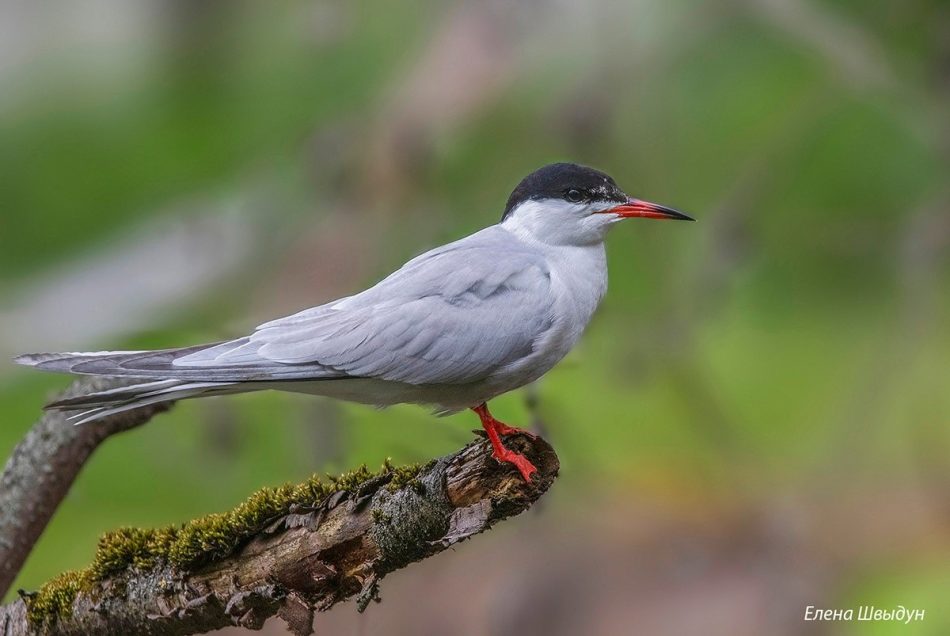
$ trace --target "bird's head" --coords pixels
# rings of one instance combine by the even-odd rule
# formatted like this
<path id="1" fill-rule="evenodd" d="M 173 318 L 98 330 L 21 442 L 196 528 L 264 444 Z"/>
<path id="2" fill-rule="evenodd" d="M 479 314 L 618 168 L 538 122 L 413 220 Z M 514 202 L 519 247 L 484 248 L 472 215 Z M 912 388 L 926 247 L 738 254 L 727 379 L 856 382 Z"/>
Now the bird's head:
<path id="1" fill-rule="evenodd" d="M 502 224 L 516 233 L 541 242 L 558 245 L 584 245 L 603 241 L 609 227 L 624 218 L 639 218 L 689 220 L 693 218 L 671 208 L 629 197 L 609 175 L 591 168 L 570 163 L 555 163 L 540 168 L 523 179 L 510 195 L 502 219 Z"/>

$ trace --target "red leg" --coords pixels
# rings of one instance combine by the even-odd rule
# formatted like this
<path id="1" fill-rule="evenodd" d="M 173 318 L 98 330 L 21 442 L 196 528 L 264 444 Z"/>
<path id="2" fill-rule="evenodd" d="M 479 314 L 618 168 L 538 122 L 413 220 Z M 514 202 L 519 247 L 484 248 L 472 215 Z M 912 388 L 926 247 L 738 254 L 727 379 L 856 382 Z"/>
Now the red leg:
<path id="1" fill-rule="evenodd" d="M 537 435 L 525 429 L 510 426 L 497 420 L 494 420 L 495 429 L 500 436 L 519 434 L 525 435 L 533 439 L 537 437 Z"/>
<path id="2" fill-rule="evenodd" d="M 500 436 L 518 433 L 531 434 L 516 428 L 508 426 L 494 418 L 488 410 L 487 405 L 484 403 L 472 409 L 479 417 L 493 447 L 493 457 L 500 461 L 513 464 L 519 471 L 526 482 L 530 482 L 532 474 L 538 471 L 536 467 L 523 455 L 507 448 L 503 445 Z"/>
<path id="3" fill-rule="evenodd" d="M 486 403 L 470 409 L 478 414 L 482 421 L 484 427 L 486 418 L 491 421 L 493 427 L 500 436 L 519 434 L 525 435 L 533 439 L 538 437 L 537 435 L 525 429 L 510 426 L 494 418 L 488 410 Z"/>

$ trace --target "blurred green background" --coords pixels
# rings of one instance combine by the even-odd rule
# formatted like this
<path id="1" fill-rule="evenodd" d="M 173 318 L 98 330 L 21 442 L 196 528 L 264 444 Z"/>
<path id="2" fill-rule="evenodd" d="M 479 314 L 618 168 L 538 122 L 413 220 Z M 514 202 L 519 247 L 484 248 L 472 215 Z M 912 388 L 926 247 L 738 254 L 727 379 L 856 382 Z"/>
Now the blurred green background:
<path id="1" fill-rule="evenodd" d="M 539 510 L 383 583 L 384 603 L 361 617 L 348 605 L 316 618 L 318 632 L 362 633 L 950 634 L 950 6 L 940 1 L 769 0 L 673 1 L 544 0 L 437 3 L 341 2 L 284 3 L 97 0 L 65 6 L 23 2 L 0 3 L 0 352 L 173 347 L 241 335 L 262 321 L 360 290 L 423 250 L 497 221 L 509 192 L 524 174 L 549 161 L 572 160 L 605 169 L 631 194 L 688 211 L 696 225 L 628 222 L 609 238 L 610 291 L 579 348 L 535 387 L 536 408 L 514 393 L 493 402 L 496 416 L 515 424 L 540 426 L 562 457 L 562 476 Z M 118 525 L 164 525 L 232 506 L 255 488 L 366 463 L 422 461 L 464 445 L 478 421 L 468 413 L 440 419 L 409 405 L 383 411 L 300 396 L 261 394 L 180 404 L 145 427 L 109 440 L 86 467 L 14 586 L 33 589 L 54 574 L 89 562 L 99 534 Z M 68 380 L 0 364 L 0 450 L 7 456 L 51 394 Z M 926 608 L 926 620 L 916 623 L 805 623 L 804 609 L 861 606 Z"/>

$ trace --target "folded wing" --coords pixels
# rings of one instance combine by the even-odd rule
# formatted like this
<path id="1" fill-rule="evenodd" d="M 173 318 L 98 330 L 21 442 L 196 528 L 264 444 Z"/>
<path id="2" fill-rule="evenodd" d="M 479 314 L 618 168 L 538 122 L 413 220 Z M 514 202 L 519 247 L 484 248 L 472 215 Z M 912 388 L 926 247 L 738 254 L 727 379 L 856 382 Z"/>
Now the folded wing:
<path id="1" fill-rule="evenodd" d="M 550 328 L 552 320 L 550 272 L 544 259 L 505 231 L 496 226 L 419 256 L 373 287 L 357 295 L 264 324 L 248 337 L 210 345 L 157 351 L 30 354 L 16 359 L 19 363 L 53 371 L 193 382 L 237 383 L 352 378 L 373 378 L 413 384 L 461 384 L 478 381 L 531 353 L 539 338 Z"/>
<path id="2" fill-rule="evenodd" d="M 383 281 L 363 293 L 262 325 L 239 347 L 224 350 L 212 360 L 206 351 L 176 361 L 176 366 L 248 364 L 257 359 L 259 364 L 304 367 L 316 366 L 346 377 L 366 377 L 416 384 L 457 384 L 477 381 L 529 354 L 551 322 L 550 274 L 545 262 L 536 254 L 513 245 L 510 249 L 501 249 L 496 240 L 470 240 L 449 245 L 415 259 Z"/>

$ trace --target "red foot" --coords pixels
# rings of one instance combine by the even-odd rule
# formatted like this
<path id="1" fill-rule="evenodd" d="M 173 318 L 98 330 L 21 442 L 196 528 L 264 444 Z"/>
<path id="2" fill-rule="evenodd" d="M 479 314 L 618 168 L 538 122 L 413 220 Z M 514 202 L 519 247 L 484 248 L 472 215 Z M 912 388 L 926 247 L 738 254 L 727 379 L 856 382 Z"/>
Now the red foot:
<path id="1" fill-rule="evenodd" d="M 513 464 L 518 470 L 525 481 L 530 482 L 533 475 L 538 469 L 523 455 L 504 446 L 501 441 L 500 435 L 524 434 L 534 438 L 534 434 L 517 428 L 511 427 L 495 419 L 488 410 L 487 405 L 484 403 L 472 409 L 479 417 L 493 447 L 493 457 L 499 461 Z"/>
<path id="2" fill-rule="evenodd" d="M 518 428 L 507 425 L 499 421 L 495 420 L 495 430 L 502 436 L 521 434 L 527 436 L 532 439 L 536 439 L 537 435 L 525 429 Z"/>
<path id="3" fill-rule="evenodd" d="M 530 483 L 532 479 L 532 475 L 538 470 L 525 456 L 515 451 L 502 447 L 500 451 L 497 447 L 493 449 L 493 457 L 499 461 L 513 464 L 526 482 Z"/>

